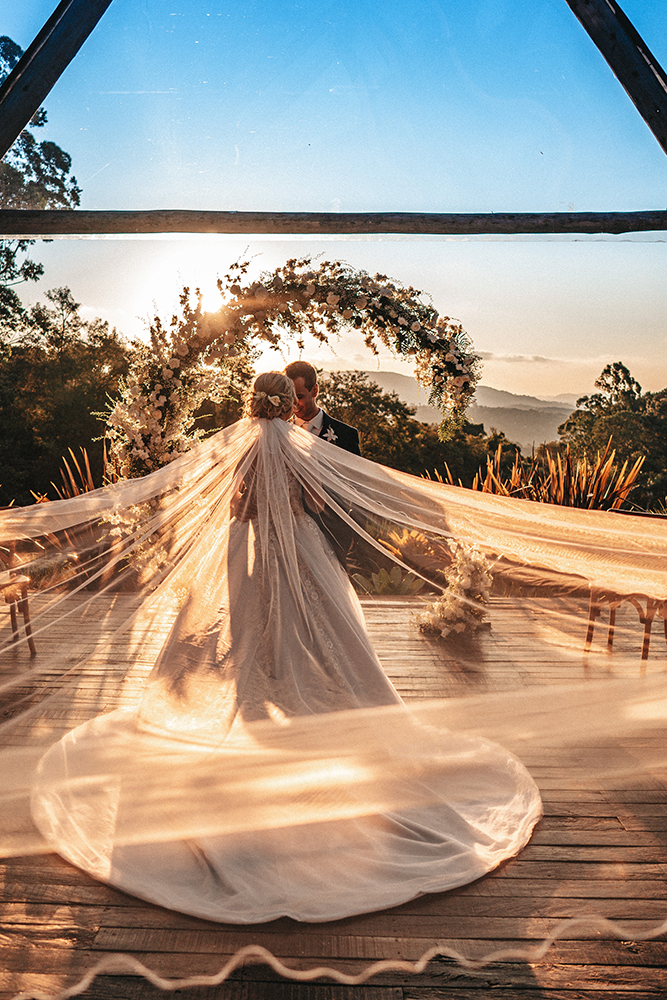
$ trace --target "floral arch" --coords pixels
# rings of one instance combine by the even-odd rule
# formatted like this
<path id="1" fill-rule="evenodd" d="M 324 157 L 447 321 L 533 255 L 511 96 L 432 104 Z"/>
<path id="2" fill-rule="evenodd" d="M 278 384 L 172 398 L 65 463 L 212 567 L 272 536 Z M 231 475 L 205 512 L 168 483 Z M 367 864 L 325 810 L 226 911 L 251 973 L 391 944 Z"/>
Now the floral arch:
<path id="1" fill-rule="evenodd" d="M 440 316 L 423 292 L 378 274 L 372 276 L 343 262 L 323 260 L 316 266 L 310 257 L 291 260 L 255 281 L 245 283 L 249 262 L 234 263 L 217 283 L 224 302 L 215 313 L 203 312 L 201 293 L 196 289 L 193 302 L 188 287 L 180 295 L 182 316 L 174 316 L 166 327 L 157 316 L 150 328 L 150 343 L 142 348 L 108 416 L 111 467 L 116 477 L 129 478 L 146 474 L 187 451 L 203 433 L 194 426 L 194 415 L 206 398 L 219 401 L 239 394 L 250 378 L 258 346 L 263 340 L 277 350 L 290 338 L 303 351 L 306 334 L 329 344 L 346 328 L 357 329 L 368 347 L 376 353 L 381 343 L 399 356 L 415 357 L 415 376 L 428 392 L 428 401 L 443 410 L 442 436 L 460 421 L 472 398 L 480 373 L 480 362 L 458 320 Z"/>

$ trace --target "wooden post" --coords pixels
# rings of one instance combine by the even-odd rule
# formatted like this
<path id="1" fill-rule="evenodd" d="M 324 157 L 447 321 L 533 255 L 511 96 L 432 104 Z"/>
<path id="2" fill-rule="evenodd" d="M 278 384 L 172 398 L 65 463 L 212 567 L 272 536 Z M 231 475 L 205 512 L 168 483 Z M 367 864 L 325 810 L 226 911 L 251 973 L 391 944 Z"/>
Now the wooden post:
<path id="1" fill-rule="evenodd" d="M 667 75 L 632 24 L 615 0 L 565 0 L 568 4 L 606 60 L 663 149 L 667 154 Z"/>
<path id="2" fill-rule="evenodd" d="M 0 85 L 0 158 L 3 157 L 26 126 L 66 67 L 76 54 L 113 0 L 62 0 L 59 5 L 11 72 Z"/>
<path id="3" fill-rule="evenodd" d="M 376 213 L 237 212 L 186 210 L 102 211 L 38 210 L 0 209 L 0 238 L 47 238 L 58 236 L 128 235 L 144 233 L 211 233 L 249 235 L 274 234 L 284 235 L 303 234 L 320 237 L 338 234 L 358 235 L 365 234 L 447 235 L 556 234 L 562 233 L 615 234 L 630 232 L 667 230 L 667 211 L 591 213 L 582 212 L 544 213 L 502 213 L 468 214 L 382 212 Z"/>

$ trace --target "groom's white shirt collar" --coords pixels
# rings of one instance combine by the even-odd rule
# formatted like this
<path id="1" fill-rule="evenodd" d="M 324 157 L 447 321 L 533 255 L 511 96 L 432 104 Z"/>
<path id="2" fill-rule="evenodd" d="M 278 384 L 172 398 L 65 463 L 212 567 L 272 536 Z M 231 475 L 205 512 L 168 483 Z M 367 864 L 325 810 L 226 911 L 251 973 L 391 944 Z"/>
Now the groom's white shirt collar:
<path id="1" fill-rule="evenodd" d="M 312 419 L 308 421 L 301 420 L 296 416 L 294 417 L 294 421 L 297 425 L 314 434 L 319 436 L 323 423 L 324 411 L 320 408 Z"/>

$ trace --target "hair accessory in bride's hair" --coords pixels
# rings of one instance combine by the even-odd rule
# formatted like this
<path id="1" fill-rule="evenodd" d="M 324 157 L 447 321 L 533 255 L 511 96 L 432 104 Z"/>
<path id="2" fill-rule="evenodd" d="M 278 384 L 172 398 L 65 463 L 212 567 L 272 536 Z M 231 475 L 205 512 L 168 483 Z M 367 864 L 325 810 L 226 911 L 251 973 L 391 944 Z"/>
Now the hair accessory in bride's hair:
<path id="1" fill-rule="evenodd" d="M 282 372 L 267 372 L 258 375 L 247 398 L 245 411 L 247 416 L 260 417 L 271 420 L 288 413 L 291 414 L 296 398 L 292 381 Z"/>
<path id="2" fill-rule="evenodd" d="M 254 400 L 260 401 L 266 397 L 270 403 L 275 406 L 279 406 L 282 401 L 280 395 L 273 395 L 267 396 L 266 392 L 260 391 L 254 393 Z"/>

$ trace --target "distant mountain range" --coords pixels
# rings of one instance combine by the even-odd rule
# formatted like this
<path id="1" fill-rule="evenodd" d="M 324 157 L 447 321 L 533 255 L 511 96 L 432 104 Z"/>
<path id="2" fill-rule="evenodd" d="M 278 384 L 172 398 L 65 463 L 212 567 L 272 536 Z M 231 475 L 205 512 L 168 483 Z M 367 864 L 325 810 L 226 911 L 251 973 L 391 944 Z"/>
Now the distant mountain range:
<path id="1" fill-rule="evenodd" d="M 576 407 L 577 395 L 564 394 L 544 399 L 528 395 L 521 395 L 481 385 L 476 390 L 475 402 L 468 410 L 468 417 L 472 423 L 483 423 L 487 434 L 494 428 L 505 433 L 508 439 L 520 445 L 525 455 L 543 442 L 558 440 L 557 429 Z M 415 378 L 398 373 L 381 371 L 367 371 L 366 374 L 386 392 L 395 392 L 406 403 L 416 408 L 416 419 L 425 422 L 440 422 L 442 415 L 439 410 L 425 403 L 426 394 Z"/>

